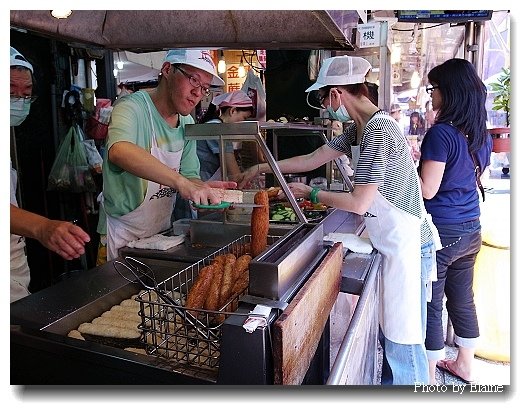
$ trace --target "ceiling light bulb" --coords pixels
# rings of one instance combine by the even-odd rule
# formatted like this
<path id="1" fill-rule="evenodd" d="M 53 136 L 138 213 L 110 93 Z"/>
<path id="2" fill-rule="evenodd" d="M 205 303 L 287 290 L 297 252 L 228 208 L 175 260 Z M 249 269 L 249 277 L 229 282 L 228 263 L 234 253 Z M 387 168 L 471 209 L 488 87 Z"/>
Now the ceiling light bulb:
<path id="1" fill-rule="evenodd" d="M 122 70 L 124 67 L 124 63 L 123 61 L 119 61 L 116 63 L 117 69 Z"/>
<path id="2" fill-rule="evenodd" d="M 222 74 L 226 72 L 226 64 L 223 56 L 219 61 L 217 67 L 219 75 L 220 74 Z"/>
<path id="3" fill-rule="evenodd" d="M 245 68 L 243 64 L 243 60 L 241 57 L 241 61 L 238 68 L 238 76 L 241 78 L 243 78 L 246 74 Z"/>
<path id="4" fill-rule="evenodd" d="M 51 10 L 51 14 L 54 18 L 61 19 L 65 19 L 69 17 L 72 13 L 72 10 Z"/>

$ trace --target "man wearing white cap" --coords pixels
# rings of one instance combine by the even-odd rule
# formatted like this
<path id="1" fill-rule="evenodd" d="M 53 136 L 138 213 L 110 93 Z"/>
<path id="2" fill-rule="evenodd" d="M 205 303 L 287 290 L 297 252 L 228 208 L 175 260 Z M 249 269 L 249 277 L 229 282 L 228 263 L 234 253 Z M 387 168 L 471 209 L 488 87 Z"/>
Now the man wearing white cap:
<path id="1" fill-rule="evenodd" d="M 168 51 L 161 69 L 158 87 L 150 91 L 138 91 L 124 98 L 114 107 L 109 128 L 103 170 L 103 192 L 102 207 L 106 215 L 107 259 L 110 260 L 118 256 L 118 251 L 130 241 L 155 235 L 171 226 L 171 216 L 175 199 L 175 193 L 179 192 L 182 198 L 201 204 L 220 204 L 219 192 L 211 187 L 233 188 L 237 184 L 229 182 L 203 183 L 199 177 L 199 162 L 196 155 L 196 142 L 185 140 L 185 125 L 195 123 L 190 114 L 203 97 L 209 95 L 211 86 L 220 86 L 225 84 L 218 76 L 209 52 L 205 50 L 186 50 L 176 49 Z M 103 233 L 103 217 L 97 231 Z"/>
<path id="2" fill-rule="evenodd" d="M 365 223 L 371 242 L 383 257 L 379 302 L 380 308 L 380 326 L 384 351 L 382 383 L 412 385 L 416 383 L 429 383 L 428 366 L 424 344 L 426 317 L 426 283 L 430 278 L 431 266 L 422 266 L 421 262 L 433 263 L 435 251 L 429 253 L 429 257 L 421 260 L 421 242 L 433 247 L 433 224 L 428 223 L 417 174 L 407 147 L 407 142 L 395 121 L 371 102 L 365 78 L 371 67 L 370 62 L 360 57 L 341 56 L 324 59 L 316 82 L 305 91 L 318 91 L 318 99 L 332 119 L 351 124 L 343 134 L 309 154 L 278 161 L 281 173 L 309 171 L 345 154 L 352 158 L 352 146 L 360 146 L 360 152 L 354 180 L 355 188 L 351 193 L 325 191 L 299 183 L 289 183 L 290 188 L 296 197 L 310 198 L 313 203 L 321 203 L 364 216 Z M 269 172 L 265 163 L 246 171 L 246 182 L 255 172 Z"/>
<path id="3" fill-rule="evenodd" d="M 80 257 L 85 252 L 84 246 L 91 238 L 79 227 L 69 222 L 53 220 L 19 208 L 16 197 L 17 179 L 17 172 L 12 166 L 11 161 L 10 196 L 10 300 L 12 302 L 29 295 L 30 272 L 25 253 L 25 237 L 37 239 L 41 244 L 68 260 Z M 14 48 L 10 46 L 10 126 L 19 126 L 29 114 L 31 103 L 36 98 L 33 94 L 33 66 Z"/>
<path id="4" fill-rule="evenodd" d="M 206 113 L 200 123 L 232 123 L 243 121 L 252 116 L 253 112 L 253 103 L 250 97 L 242 90 L 230 92 L 221 94 L 214 97 Z M 222 173 L 220 167 L 220 148 L 219 141 L 215 139 L 197 140 L 197 154 L 200 164 L 200 176 L 203 181 L 210 181 L 222 179 Z M 225 149 L 224 156 L 227 176 L 231 180 L 241 172 L 240 168 L 235 157 L 234 143 L 225 140 L 224 145 Z M 184 218 L 197 218 L 197 211 L 192 209 L 188 203 L 177 196 L 173 217 L 176 220 Z"/>

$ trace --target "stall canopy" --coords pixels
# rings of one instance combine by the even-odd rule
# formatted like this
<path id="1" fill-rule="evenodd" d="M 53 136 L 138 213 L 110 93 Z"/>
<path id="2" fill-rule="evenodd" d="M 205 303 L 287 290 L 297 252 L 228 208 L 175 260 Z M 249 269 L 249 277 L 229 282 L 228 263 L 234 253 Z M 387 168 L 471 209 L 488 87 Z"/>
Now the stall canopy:
<path id="1" fill-rule="evenodd" d="M 51 16 L 50 10 L 10 10 L 10 27 L 28 30 L 50 37 L 95 48 L 132 51 L 137 53 L 174 48 L 196 48 L 203 47 L 222 48 L 275 49 L 332 49 L 353 50 L 355 42 L 355 31 L 360 18 L 367 18 L 355 10 L 341 10 L 337 11 L 283 10 L 270 11 L 266 10 L 162 10 L 158 11 L 140 10 L 74 10 L 68 19 L 58 19 Z"/>

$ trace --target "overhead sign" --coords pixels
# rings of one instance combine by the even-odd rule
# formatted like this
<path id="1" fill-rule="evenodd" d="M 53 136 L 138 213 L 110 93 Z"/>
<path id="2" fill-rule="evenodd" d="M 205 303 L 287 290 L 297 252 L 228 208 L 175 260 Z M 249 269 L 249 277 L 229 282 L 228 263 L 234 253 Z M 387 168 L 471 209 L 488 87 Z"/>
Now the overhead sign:
<path id="1" fill-rule="evenodd" d="M 365 24 L 358 24 L 358 43 L 359 48 L 378 47 L 380 46 L 380 41 L 381 23 L 377 21 Z"/>

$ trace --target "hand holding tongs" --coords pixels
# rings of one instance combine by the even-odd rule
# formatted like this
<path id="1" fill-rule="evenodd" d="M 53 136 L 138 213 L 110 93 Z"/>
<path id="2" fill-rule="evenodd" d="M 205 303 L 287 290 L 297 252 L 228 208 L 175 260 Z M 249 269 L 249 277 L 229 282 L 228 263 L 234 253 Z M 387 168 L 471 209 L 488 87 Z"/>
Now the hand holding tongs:
<path id="1" fill-rule="evenodd" d="M 218 204 L 207 204 L 209 205 L 197 204 L 192 202 L 192 206 L 198 209 L 207 209 L 214 210 L 232 208 L 255 208 L 265 206 L 263 205 L 256 204 L 250 203 L 245 203 L 231 202 L 223 201 Z"/>
<path id="2" fill-rule="evenodd" d="M 129 279 L 118 270 L 118 265 L 120 265 L 127 269 L 143 287 L 150 290 L 154 290 L 162 301 L 171 306 L 173 310 L 187 321 L 191 325 L 207 340 L 208 336 L 200 329 L 207 327 L 185 309 L 180 309 L 181 305 L 165 291 L 159 287 L 152 269 L 142 262 L 132 257 L 127 256 L 124 259 L 126 263 L 117 260 L 113 262 L 113 266 L 118 273 L 129 282 L 136 282 Z M 217 337 L 214 333 L 208 330 L 212 336 Z"/>

